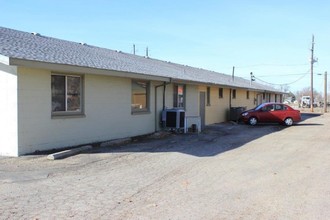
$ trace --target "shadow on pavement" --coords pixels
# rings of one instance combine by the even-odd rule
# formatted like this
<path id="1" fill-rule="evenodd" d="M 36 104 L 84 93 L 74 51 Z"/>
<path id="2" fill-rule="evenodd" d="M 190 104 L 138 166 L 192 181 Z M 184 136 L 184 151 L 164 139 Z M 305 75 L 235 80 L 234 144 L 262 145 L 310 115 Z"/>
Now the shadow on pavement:
<path id="1" fill-rule="evenodd" d="M 148 152 L 152 153 L 169 152 L 178 152 L 199 157 L 208 157 L 217 155 L 240 147 L 250 142 L 269 134 L 284 130 L 287 127 L 276 124 L 263 124 L 256 126 L 251 126 L 243 124 L 227 123 L 223 123 L 219 124 L 214 124 L 206 127 L 204 131 L 198 134 L 197 133 L 183 134 L 177 134 L 167 133 L 164 138 L 160 135 L 153 135 L 138 139 L 134 139 L 131 143 L 119 146 L 102 147 L 96 148 L 90 153 L 129 153 Z M 322 124 L 301 123 L 293 126 L 318 126 Z M 307 120 L 308 118 L 320 116 L 313 114 L 304 114 L 303 121 Z"/>
<path id="2" fill-rule="evenodd" d="M 301 113 L 301 118 L 302 118 L 301 122 L 302 122 L 308 119 L 321 116 L 323 114 L 315 113 Z"/>
<path id="3" fill-rule="evenodd" d="M 294 125 L 296 126 L 323 126 L 323 124 L 315 123 L 302 123 L 300 124 L 301 123 Z"/>
<path id="4" fill-rule="evenodd" d="M 306 120 L 312 118 L 321 116 L 323 114 L 315 113 L 301 113 L 301 116 L 302 120 L 298 123 L 294 125 L 297 126 L 323 126 L 323 124 L 315 123 L 310 123 L 306 122 Z"/>

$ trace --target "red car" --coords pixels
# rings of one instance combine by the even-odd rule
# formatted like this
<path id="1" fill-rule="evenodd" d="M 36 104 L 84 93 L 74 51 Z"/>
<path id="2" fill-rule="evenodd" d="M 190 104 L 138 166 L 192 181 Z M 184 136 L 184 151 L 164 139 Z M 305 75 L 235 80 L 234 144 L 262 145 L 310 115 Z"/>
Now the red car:
<path id="1" fill-rule="evenodd" d="M 301 115 L 299 110 L 296 110 L 289 106 L 285 104 L 279 103 L 264 103 L 260 105 L 253 109 L 242 112 L 240 116 L 240 119 L 244 122 L 251 125 L 255 125 L 260 122 L 261 123 L 279 123 L 284 124 L 287 126 L 291 126 L 293 123 L 298 122 L 301 120 Z"/>

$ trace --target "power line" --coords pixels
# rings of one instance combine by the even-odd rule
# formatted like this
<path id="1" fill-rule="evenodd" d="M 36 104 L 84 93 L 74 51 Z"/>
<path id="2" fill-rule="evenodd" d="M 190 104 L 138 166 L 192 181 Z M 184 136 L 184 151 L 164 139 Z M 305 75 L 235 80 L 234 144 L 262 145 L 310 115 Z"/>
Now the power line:
<path id="1" fill-rule="evenodd" d="M 258 77 L 255 76 L 255 80 L 256 79 L 264 83 L 271 85 L 277 86 L 281 86 L 293 84 L 303 79 L 306 75 L 310 73 L 310 70 L 307 71 L 307 72 L 303 74 L 298 74 L 300 75 L 302 75 L 302 76 L 295 80 L 289 83 L 275 84 L 277 83 L 271 83 L 263 80 Z M 295 74 L 295 75 L 299 75 L 297 74 Z M 287 76 L 286 74 L 285 76 Z"/>
<path id="2" fill-rule="evenodd" d="M 295 74 L 287 74 L 279 75 L 275 74 L 273 75 L 264 75 L 258 77 L 273 77 L 288 76 L 303 75 L 307 74 L 305 73 L 297 73 Z"/>
<path id="3" fill-rule="evenodd" d="M 237 68 L 249 68 L 253 67 L 266 66 L 276 66 L 280 67 L 291 66 L 305 66 L 310 65 L 305 63 L 303 64 L 257 64 L 245 66 L 234 66 Z"/>
<path id="4" fill-rule="evenodd" d="M 289 76 L 304 75 L 308 73 L 296 73 L 294 74 L 285 74 L 277 75 L 279 74 L 267 75 L 263 75 L 257 77 L 278 77 Z M 315 73 L 315 72 L 312 74 L 316 75 L 314 74 L 319 75 L 324 73 Z"/>

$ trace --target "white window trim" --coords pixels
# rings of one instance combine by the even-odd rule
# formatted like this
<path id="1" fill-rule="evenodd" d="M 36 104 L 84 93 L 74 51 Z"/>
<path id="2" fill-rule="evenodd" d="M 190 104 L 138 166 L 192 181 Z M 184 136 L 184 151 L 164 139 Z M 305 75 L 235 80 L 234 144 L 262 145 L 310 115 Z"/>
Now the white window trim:
<path id="1" fill-rule="evenodd" d="M 61 118 L 74 117 L 72 118 L 81 117 L 85 117 L 84 108 L 84 76 L 79 74 L 74 74 L 56 73 L 52 73 L 51 76 L 64 76 L 65 78 L 65 100 L 67 100 L 67 77 L 79 77 L 80 79 L 80 111 L 68 111 L 67 109 L 68 107 L 66 102 L 65 105 L 65 111 L 55 111 L 57 112 L 52 111 L 52 105 L 51 108 L 51 114 L 52 118 Z"/>
<path id="2" fill-rule="evenodd" d="M 174 84 L 174 88 L 177 88 L 174 90 L 173 88 L 173 90 L 175 93 L 175 97 L 172 97 L 176 100 L 173 100 L 173 106 L 174 108 L 185 109 L 186 107 L 186 85 L 184 84 Z M 182 86 L 183 92 L 183 106 L 179 107 L 179 91 L 178 93 L 179 86 Z M 174 105 L 175 103 L 176 105 L 176 106 Z"/>
<path id="3" fill-rule="evenodd" d="M 150 113 L 150 97 L 151 83 L 150 81 L 144 80 L 132 79 L 131 82 L 131 86 L 133 82 L 134 81 L 141 82 L 145 82 L 147 84 L 146 91 L 146 108 L 140 109 L 132 109 L 132 105 L 131 108 L 131 114 L 134 115 L 142 114 L 146 114 Z M 131 96 L 132 94 L 132 87 L 131 89 Z M 131 99 L 131 105 L 133 104 Z"/>

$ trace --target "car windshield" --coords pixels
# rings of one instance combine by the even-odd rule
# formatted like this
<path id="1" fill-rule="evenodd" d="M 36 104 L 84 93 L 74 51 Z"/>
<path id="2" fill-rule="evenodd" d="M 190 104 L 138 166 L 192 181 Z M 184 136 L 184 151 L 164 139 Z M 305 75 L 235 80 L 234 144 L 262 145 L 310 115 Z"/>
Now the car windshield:
<path id="1" fill-rule="evenodd" d="M 259 110 L 265 106 L 265 103 L 264 103 L 262 104 L 261 104 L 255 108 L 255 110 Z"/>

